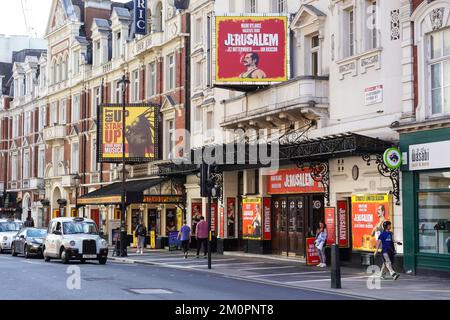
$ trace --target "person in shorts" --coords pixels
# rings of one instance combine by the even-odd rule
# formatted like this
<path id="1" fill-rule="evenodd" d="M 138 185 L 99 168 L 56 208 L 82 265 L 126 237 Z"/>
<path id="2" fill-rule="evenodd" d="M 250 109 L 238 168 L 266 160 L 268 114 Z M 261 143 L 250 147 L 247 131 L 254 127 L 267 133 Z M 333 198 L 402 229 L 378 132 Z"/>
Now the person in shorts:
<path id="1" fill-rule="evenodd" d="M 178 235 L 178 239 L 181 240 L 182 249 L 185 257 L 186 260 L 188 256 L 189 247 L 191 240 L 191 229 L 187 224 L 186 220 L 184 220 L 182 227 L 181 227 Z"/>

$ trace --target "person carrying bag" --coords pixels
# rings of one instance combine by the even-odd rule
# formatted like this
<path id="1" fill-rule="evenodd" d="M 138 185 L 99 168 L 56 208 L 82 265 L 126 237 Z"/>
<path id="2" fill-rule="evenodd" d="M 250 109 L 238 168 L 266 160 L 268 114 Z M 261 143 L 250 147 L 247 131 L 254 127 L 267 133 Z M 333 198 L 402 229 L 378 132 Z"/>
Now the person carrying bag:
<path id="1" fill-rule="evenodd" d="M 320 267 L 326 267 L 326 260 L 325 249 L 327 238 L 327 233 L 326 226 L 324 222 L 320 221 L 319 224 L 319 228 L 316 233 L 316 238 L 315 243 L 314 241 L 315 246 L 319 252 L 320 262 L 317 266 Z"/>

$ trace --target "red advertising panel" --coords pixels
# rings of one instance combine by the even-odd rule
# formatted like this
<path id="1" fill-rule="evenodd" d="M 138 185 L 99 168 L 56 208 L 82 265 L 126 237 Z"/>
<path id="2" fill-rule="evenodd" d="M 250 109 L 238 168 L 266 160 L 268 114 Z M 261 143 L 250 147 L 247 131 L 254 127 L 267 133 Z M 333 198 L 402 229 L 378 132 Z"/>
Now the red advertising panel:
<path id="1" fill-rule="evenodd" d="M 224 209 L 222 205 L 220 208 L 220 238 L 223 238 L 224 236 Z"/>
<path id="2" fill-rule="evenodd" d="M 346 200 L 341 200 L 337 202 L 338 226 L 338 242 L 340 247 L 347 248 L 349 247 L 348 218 L 348 204 Z"/>
<path id="3" fill-rule="evenodd" d="M 211 202 L 211 231 L 215 232 L 216 234 L 217 230 L 217 219 L 218 207 L 217 203 L 213 202 L 212 204 Z"/>
<path id="4" fill-rule="evenodd" d="M 266 240 L 271 240 L 271 199 L 266 197 L 263 201 L 264 205 L 264 232 L 263 239 Z"/>
<path id="5" fill-rule="evenodd" d="M 242 222 L 243 226 L 243 239 L 262 240 L 262 228 L 261 209 L 262 201 L 261 197 L 252 198 L 248 197 L 242 200 L 243 204 L 243 217 Z"/>
<path id="6" fill-rule="evenodd" d="M 385 194 L 372 194 L 368 195 L 352 195 L 352 239 L 353 249 L 365 251 L 374 251 L 378 237 L 383 230 L 382 225 L 384 221 L 390 220 L 390 215 L 391 199 L 389 195 Z"/>
<path id="7" fill-rule="evenodd" d="M 285 194 L 308 193 L 321 193 L 325 191 L 321 183 L 314 180 L 311 176 L 311 169 L 306 169 L 293 168 L 291 169 L 284 169 L 278 170 L 277 174 L 271 175 L 268 179 L 268 194 Z"/>
<path id="8" fill-rule="evenodd" d="M 327 240 L 326 245 L 330 245 L 335 244 L 336 236 L 335 210 L 336 211 L 334 207 L 325 207 L 325 222 L 327 229 Z"/>
<path id="9" fill-rule="evenodd" d="M 258 85 L 284 81 L 288 80 L 288 60 L 287 56 L 288 52 L 289 44 L 287 40 L 288 31 L 287 24 L 287 16 L 280 15 L 266 16 L 215 16 L 215 84 L 233 84 L 238 85 L 243 84 Z"/>
<path id="10" fill-rule="evenodd" d="M 316 265 L 320 263 L 320 259 L 318 251 L 315 246 L 314 244 L 315 238 L 306 238 L 307 256 L 307 265 Z"/>

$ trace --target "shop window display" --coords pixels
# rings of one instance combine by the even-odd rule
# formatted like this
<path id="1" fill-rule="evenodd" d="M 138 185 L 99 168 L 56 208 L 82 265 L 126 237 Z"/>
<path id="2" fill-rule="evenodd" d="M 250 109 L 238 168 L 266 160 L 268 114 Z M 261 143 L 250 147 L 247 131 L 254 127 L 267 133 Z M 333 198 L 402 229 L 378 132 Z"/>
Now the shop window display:
<path id="1" fill-rule="evenodd" d="M 450 254 L 450 171 L 445 172 L 440 172 L 424 173 L 419 175 L 418 211 L 418 215 L 419 251 L 423 253 Z"/>

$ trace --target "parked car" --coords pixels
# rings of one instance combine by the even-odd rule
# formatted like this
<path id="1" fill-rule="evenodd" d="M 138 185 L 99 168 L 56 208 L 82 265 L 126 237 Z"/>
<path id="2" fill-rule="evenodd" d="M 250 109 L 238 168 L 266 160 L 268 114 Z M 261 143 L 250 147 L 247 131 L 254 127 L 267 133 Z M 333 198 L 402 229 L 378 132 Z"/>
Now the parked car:
<path id="1" fill-rule="evenodd" d="M 101 265 L 107 263 L 108 249 L 108 242 L 102 239 L 95 223 L 92 219 L 80 218 L 59 217 L 51 220 L 49 224 L 47 236 L 44 241 L 43 256 L 46 262 L 53 258 L 60 259 L 65 265 L 71 260 L 79 260 L 83 263 L 87 260 L 98 260 Z"/>
<path id="2" fill-rule="evenodd" d="M 43 229 L 31 228 L 22 228 L 13 238 L 11 246 L 12 255 L 16 256 L 19 254 L 23 254 L 27 259 L 32 255 L 42 256 L 43 252 L 43 242 L 47 234 L 47 230 Z"/>
<path id="3" fill-rule="evenodd" d="M 11 245 L 13 237 L 17 234 L 18 231 L 22 229 L 23 225 L 23 222 L 19 220 L 9 219 L 0 219 L 0 253 L 11 250 Z"/>

